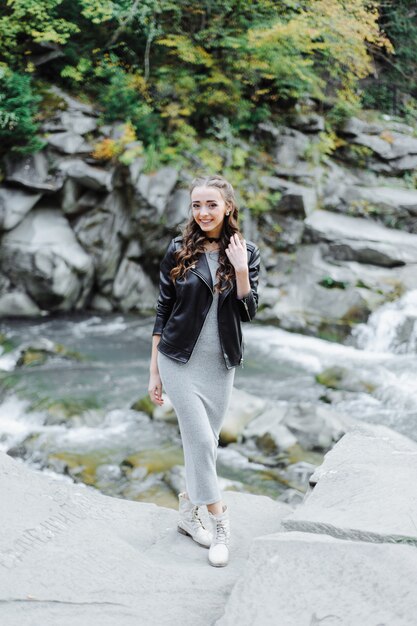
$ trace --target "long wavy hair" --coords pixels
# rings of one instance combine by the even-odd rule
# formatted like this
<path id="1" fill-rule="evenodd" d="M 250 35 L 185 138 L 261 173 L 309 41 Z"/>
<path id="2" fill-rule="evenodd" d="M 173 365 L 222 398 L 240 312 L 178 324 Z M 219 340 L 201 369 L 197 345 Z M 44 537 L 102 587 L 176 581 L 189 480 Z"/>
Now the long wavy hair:
<path id="1" fill-rule="evenodd" d="M 238 226 L 239 209 L 236 203 L 234 188 L 222 175 L 211 176 L 194 178 L 190 186 L 190 196 L 195 187 L 214 187 L 220 191 L 230 213 L 225 216 L 219 242 L 219 266 L 216 274 L 217 278 L 216 290 L 221 292 L 232 286 L 235 275 L 234 268 L 228 259 L 225 251 L 229 244 L 231 236 L 237 233 L 240 239 L 244 240 Z M 171 270 L 170 275 L 174 283 L 179 278 L 186 277 L 187 272 L 205 250 L 206 235 L 200 228 L 192 214 L 182 233 L 183 240 L 181 249 L 177 251 L 177 265 Z"/>

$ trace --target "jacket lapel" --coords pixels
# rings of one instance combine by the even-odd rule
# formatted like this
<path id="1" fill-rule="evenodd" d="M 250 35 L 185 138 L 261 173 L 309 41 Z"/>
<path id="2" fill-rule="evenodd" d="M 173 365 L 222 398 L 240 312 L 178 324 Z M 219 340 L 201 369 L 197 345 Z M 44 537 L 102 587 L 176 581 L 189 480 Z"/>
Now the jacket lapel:
<path id="1" fill-rule="evenodd" d="M 191 268 L 195 274 L 197 274 L 203 281 L 207 283 L 212 292 L 213 290 L 213 283 L 211 274 L 207 259 L 206 254 L 202 253 L 199 257 L 196 263 Z"/>

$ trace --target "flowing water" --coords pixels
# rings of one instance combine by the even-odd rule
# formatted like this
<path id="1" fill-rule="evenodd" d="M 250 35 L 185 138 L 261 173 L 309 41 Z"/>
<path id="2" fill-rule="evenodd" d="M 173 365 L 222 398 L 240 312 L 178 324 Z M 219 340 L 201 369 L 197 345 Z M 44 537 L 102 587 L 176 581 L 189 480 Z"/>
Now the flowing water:
<path id="1" fill-rule="evenodd" d="M 3 321 L 0 326 L 4 341 L 0 353 L 0 450 L 22 459 L 34 468 L 61 476 L 63 480 L 81 482 L 114 496 L 155 502 L 175 507 L 177 483 L 183 461 L 180 438 L 176 424 L 150 418 L 144 413 L 131 409 L 132 404 L 147 394 L 150 343 L 153 320 L 131 315 L 90 315 L 82 314 L 26 320 Z M 385 424 L 417 441 L 417 290 L 376 311 L 365 324 L 357 325 L 346 346 L 261 325 L 244 325 L 245 365 L 236 372 L 235 386 L 273 403 L 278 402 L 319 404 L 325 402 L 337 413 L 375 424 Z M 230 458 L 237 455 L 241 460 L 233 469 L 222 466 L 224 477 L 242 483 L 247 490 L 277 497 L 286 489 L 273 470 L 258 463 L 243 462 L 245 447 L 235 443 L 230 449 Z M 53 355 L 28 365 L 18 366 L 22 348 L 32 345 L 35 351 L 49 341 L 60 343 L 80 355 L 79 359 Z M 325 387 L 315 379 L 324 372 L 338 372 L 338 384 Z"/>

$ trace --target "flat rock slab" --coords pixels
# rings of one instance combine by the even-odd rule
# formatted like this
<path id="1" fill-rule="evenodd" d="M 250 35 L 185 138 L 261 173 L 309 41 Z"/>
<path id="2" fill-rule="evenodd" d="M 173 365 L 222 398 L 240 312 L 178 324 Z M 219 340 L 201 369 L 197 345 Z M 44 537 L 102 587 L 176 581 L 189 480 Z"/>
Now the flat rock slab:
<path id="1" fill-rule="evenodd" d="M 177 512 L 163 507 L 104 496 L 92 488 L 65 482 L 32 469 L 0 452 L 0 624 L 10 626 L 85 626 L 194 625 L 212 624 L 222 613 L 231 590 L 246 563 L 251 542 L 255 537 L 276 532 L 280 527 L 280 520 L 292 509 L 267 497 L 227 492 L 224 497 L 230 511 L 232 534 L 230 565 L 225 568 L 213 568 L 207 561 L 209 551 L 176 531 Z"/>
<path id="2" fill-rule="evenodd" d="M 216 626 L 338 626 L 415 626 L 417 613 L 417 597 L 415 593 L 417 582 L 417 551 L 415 547 L 386 544 L 374 544 L 341 540 L 326 536 L 294 532 L 290 533 L 277 533 L 268 537 L 262 537 L 254 541 L 244 573 L 235 586 L 228 602 L 224 616 L 215 622 Z"/>
<path id="3" fill-rule="evenodd" d="M 295 530 L 316 533 L 326 533 L 337 537 L 363 541 L 407 543 L 417 546 L 417 501 L 414 495 L 417 478 L 417 444 L 402 436 L 384 437 L 353 431 L 346 434 L 326 456 L 324 462 L 312 476 L 311 481 L 315 486 L 303 505 L 282 522 L 286 530 Z"/>
<path id="4" fill-rule="evenodd" d="M 316 210 L 304 220 L 306 230 L 314 241 L 325 241 L 334 244 L 342 244 L 351 251 L 353 256 L 346 260 L 361 260 L 361 262 L 367 262 L 385 265 L 404 263 L 417 263 L 417 235 L 385 227 L 370 220 L 343 215 L 321 210 Z M 371 253 L 374 253 L 374 260 Z"/>

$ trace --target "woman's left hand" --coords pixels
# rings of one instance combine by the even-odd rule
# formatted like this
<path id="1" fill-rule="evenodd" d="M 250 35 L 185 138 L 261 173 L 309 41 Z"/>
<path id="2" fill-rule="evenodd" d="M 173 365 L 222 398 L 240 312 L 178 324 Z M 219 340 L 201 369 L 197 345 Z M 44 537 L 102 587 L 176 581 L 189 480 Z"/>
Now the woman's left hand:
<path id="1" fill-rule="evenodd" d="M 234 268 L 236 273 L 248 271 L 247 249 L 245 240 L 241 241 L 237 233 L 236 233 L 230 238 L 230 242 L 228 246 L 225 251 L 228 258 Z"/>

